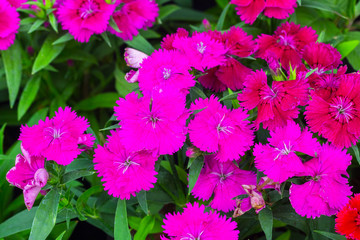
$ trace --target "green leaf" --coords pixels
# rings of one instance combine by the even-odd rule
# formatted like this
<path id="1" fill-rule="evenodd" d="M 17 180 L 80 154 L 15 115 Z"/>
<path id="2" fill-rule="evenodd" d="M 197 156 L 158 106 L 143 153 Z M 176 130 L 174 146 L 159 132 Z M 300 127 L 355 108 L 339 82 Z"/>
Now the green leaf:
<path id="1" fill-rule="evenodd" d="M 51 35 L 46 38 L 35 60 L 32 70 L 32 74 L 34 74 L 39 71 L 46 67 L 61 53 L 65 46 L 65 44 L 61 43 L 54 45 L 53 44 L 56 38 L 56 37 Z"/>
<path id="2" fill-rule="evenodd" d="M 118 66 L 116 66 L 114 73 L 115 78 L 116 82 L 115 83 L 115 87 L 117 91 L 120 95 L 121 97 L 125 97 L 128 93 L 132 92 L 134 89 L 138 88 L 138 84 L 136 83 L 130 83 L 125 80 L 125 74 L 120 70 Z"/>
<path id="3" fill-rule="evenodd" d="M 318 68 L 314 68 L 316 69 L 313 69 L 310 71 L 306 73 L 305 79 L 306 79 L 310 76 L 316 71 L 318 70 Z"/>
<path id="4" fill-rule="evenodd" d="M 18 115 L 18 120 L 20 120 L 27 111 L 35 99 L 37 95 L 38 91 L 40 87 L 41 79 L 39 76 L 35 76 L 37 77 L 32 78 L 28 81 L 20 98 L 20 99 L 17 111 Z"/>
<path id="5" fill-rule="evenodd" d="M 96 171 L 80 170 L 76 170 L 67 173 L 62 176 L 62 181 L 60 181 L 64 184 L 77 179 L 85 176 L 89 176 L 94 174 L 95 172 Z"/>
<path id="6" fill-rule="evenodd" d="M 318 1 L 308 0 L 302 0 L 301 6 L 304 7 L 313 8 L 324 11 L 328 12 L 333 13 L 343 18 L 347 19 L 348 18 L 341 14 L 340 14 L 335 7 L 330 5 L 327 3 Z"/>
<path id="7" fill-rule="evenodd" d="M 238 96 L 241 91 L 237 92 L 230 93 L 229 95 L 228 95 L 224 97 L 219 100 L 220 102 L 223 101 L 228 100 L 232 100 L 237 99 Z"/>
<path id="8" fill-rule="evenodd" d="M 355 143 L 354 145 L 351 146 L 353 147 L 351 147 L 354 152 L 355 156 L 355 157 L 360 165 L 360 156 L 358 147 Z"/>
<path id="9" fill-rule="evenodd" d="M 54 13 L 51 13 L 48 15 L 50 24 L 56 33 L 58 33 L 58 25 L 56 17 L 55 17 Z"/>
<path id="10" fill-rule="evenodd" d="M 315 233 L 321 234 L 321 235 L 333 240 L 345 240 L 348 239 L 344 236 L 342 236 L 338 234 L 326 232 L 322 231 L 314 230 Z"/>
<path id="11" fill-rule="evenodd" d="M 147 201 L 146 196 L 146 191 L 143 190 L 141 191 L 136 194 L 139 204 L 141 208 L 144 212 L 147 216 L 149 212 L 148 209 Z"/>
<path id="12" fill-rule="evenodd" d="M 134 40 L 129 41 L 125 41 L 126 44 L 132 47 L 149 55 L 155 50 L 153 46 L 144 38 L 139 34 L 132 39 Z"/>
<path id="13" fill-rule="evenodd" d="M 202 156 L 200 156 L 196 158 L 192 163 L 189 170 L 189 194 L 190 194 L 198 178 L 204 164 L 204 157 Z"/>
<path id="14" fill-rule="evenodd" d="M 230 4 L 227 4 L 225 8 L 223 10 L 220 16 L 216 26 L 216 30 L 220 30 L 219 31 L 223 30 L 223 26 L 225 21 L 226 15 L 230 6 Z"/>
<path id="15" fill-rule="evenodd" d="M 291 235 L 291 231 L 289 230 L 287 231 L 276 238 L 275 240 L 290 240 Z"/>
<path id="16" fill-rule="evenodd" d="M 37 30 L 45 21 L 46 20 L 41 19 L 37 19 L 33 24 L 29 30 L 28 32 L 29 34 Z"/>
<path id="17" fill-rule="evenodd" d="M 134 236 L 134 240 L 141 240 L 146 239 L 147 235 L 150 233 L 153 228 L 155 224 L 155 217 L 153 216 L 146 216 L 141 220 L 140 225 L 138 230 Z"/>
<path id="18" fill-rule="evenodd" d="M 10 107 L 12 108 L 14 105 L 20 86 L 22 74 L 22 58 L 21 54 L 22 48 L 19 42 L 20 41 L 15 41 L 13 45 L 7 50 L 6 51 L 2 51 L 2 57 L 5 70 L 6 79 L 8 88 L 9 94 Z"/>
<path id="19" fill-rule="evenodd" d="M 45 240 L 50 233 L 54 226 L 55 226 L 60 196 L 59 190 L 56 188 L 50 190 L 45 196 L 42 200 L 36 212 L 31 229 L 29 240 L 40 240 L 44 239 Z"/>
<path id="20" fill-rule="evenodd" d="M 82 220 L 86 220 L 86 218 L 83 214 L 85 207 L 89 206 L 87 204 L 89 197 L 97 193 L 99 193 L 103 191 L 103 187 L 101 185 L 97 185 L 90 188 L 81 194 L 78 199 L 76 203 L 76 208 L 79 214 L 79 219 Z"/>
<path id="21" fill-rule="evenodd" d="M 66 230 L 62 232 L 55 240 L 62 240 L 62 239 L 66 232 Z"/>
<path id="22" fill-rule="evenodd" d="M 113 18 L 113 16 L 111 16 L 109 23 L 110 27 L 114 29 L 116 32 L 121 33 L 122 32 L 119 28 L 117 24 Z"/>
<path id="23" fill-rule="evenodd" d="M 355 11 L 356 5 L 356 0 L 349 0 L 347 1 L 346 12 L 347 16 L 351 19 L 354 19 L 355 18 L 355 14 L 356 10 Z"/>
<path id="24" fill-rule="evenodd" d="M 267 240 L 272 240 L 272 236 L 273 220 L 273 215 L 271 210 L 267 208 L 265 208 L 261 210 L 258 215 L 261 227 L 263 230 L 265 234 Z"/>
<path id="25" fill-rule="evenodd" d="M 106 93 L 101 93 L 99 94 L 83 100 L 78 103 L 78 104 L 74 106 L 74 109 L 82 111 L 91 111 L 100 108 L 113 108 L 116 102 L 119 98 L 119 94 L 113 92 L 110 92 Z"/>
<path id="26" fill-rule="evenodd" d="M 342 57 L 341 59 L 344 59 L 346 57 L 359 45 L 360 41 L 358 40 L 349 40 L 351 41 L 346 41 L 339 43 L 336 47 L 336 48 L 340 53 Z"/>
<path id="27" fill-rule="evenodd" d="M 4 154 L 3 148 L 4 138 L 4 132 L 7 124 L 5 123 L 4 123 L 1 128 L 0 131 L 0 154 Z"/>
<path id="28" fill-rule="evenodd" d="M 119 199 L 117 205 L 115 216 L 114 229 L 114 239 L 117 240 L 131 240 L 130 229 L 129 231 L 128 223 L 126 205 L 126 200 L 123 200 Z"/>
<path id="29" fill-rule="evenodd" d="M 199 98 L 199 97 L 204 99 L 208 98 L 207 97 L 203 91 L 197 87 L 192 87 L 190 90 L 190 95 L 192 95 L 194 100 Z"/>
<path id="30" fill-rule="evenodd" d="M 112 125 L 108 127 L 101 129 L 98 130 L 100 131 L 104 131 L 116 129 L 121 127 L 121 125 L 117 124 L 113 124 L 115 125 Z"/>
<path id="31" fill-rule="evenodd" d="M 71 34 L 67 33 L 65 34 L 52 43 L 52 45 L 55 45 L 67 42 L 68 41 L 73 40 L 74 38 Z"/>
<path id="32" fill-rule="evenodd" d="M 112 47 L 110 40 L 108 36 L 107 32 L 103 32 L 101 35 L 101 36 L 110 48 Z"/>
<path id="33" fill-rule="evenodd" d="M 177 10 L 182 9 L 177 5 L 173 4 L 169 4 L 167 5 L 166 5 L 162 7 L 160 7 L 159 14 L 159 18 L 162 19 L 163 19 L 170 15 L 174 12 L 179 11 Z"/>
<path id="34" fill-rule="evenodd" d="M 186 186 L 188 182 L 187 177 L 187 173 L 183 170 L 185 169 L 183 169 L 177 165 L 175 165 L 176 170 L 180 180 L 181 180 Z M 169 161 L 161 161 L 160 163 L 162 167 L 166 169 L 166 170 L 172 174 L 173 174 Z M 189 162 L 190 164 L 190 161 Z"/>

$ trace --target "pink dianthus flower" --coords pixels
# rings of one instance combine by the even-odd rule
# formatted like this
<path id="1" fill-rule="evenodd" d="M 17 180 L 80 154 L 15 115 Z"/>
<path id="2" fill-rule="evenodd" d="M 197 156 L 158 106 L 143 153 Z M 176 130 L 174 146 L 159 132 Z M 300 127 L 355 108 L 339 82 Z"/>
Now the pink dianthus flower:
<path id="1" fill-rule="evenodd" d="M 5 0 L 1 1 L 0 2 L 0 50 L 6 50 L 13 44 L 15 40 L 15 36 L 19 28 L 20 24 L 20 20 L 18 12 L 17 12 L 15 7 L 13 7 Z"/>
<path id="2" fill-rule="evenodd" d="M 191 105 L 190 110 L 194 111 L 204 109 L 196 114 L 193 120 L 191 120 L 188 126 L 189 130 L 189 137 L 191 142 L 202 151 L 213 153 L 215 153 L 215 158 L 221 162 L 236 160 L 248 150 L 253 144 L 254 134 L 248 121 L 244 119 L 248 117 L 247 113 L 240 108 L 239 109 L 229 110 L 219 102 L 217 97 L 212 96 L 208 99 L 198 99 Z"/>
<path id="3" fill-rule="evenodd" d="M 120 132 L 122 144 L 131 151 L 146 150 L 155 150 L 159 155 L 167 154 L 171 154 L 179 150 L 183 145 L 186 139 L 186 120 L 189 114 L 185 108 L 185 95 L 180 93 L 178 90 L 165 89 L 158 92 L 153 91 L 151 96 L 149 95 L 139 98 L 136 93 L 131 93 L 126 96 L 125 99 L 121 99 L 116 102 L 119 106 L 114 106 L 115 115 L 120 122 L 122 131 Z"/>
<path id="4" fill-rule="evenodd" d="M 249 110 L 258 107 L 258 113 L 257 118 L 255 121 L 255 126 L 258 130 L 260 123 L 263 123 L 263 127 L 273 131 L 277 127 L 285 126 L 288 120 L 297 118 L 299 113 L 298 105 L 306 105 L 309 97 L 308 87 L 309 87 L 301 76 L 299 80 L 283 81 L 273 81 L 271 88 L 267 83 L 267 76 L 263 70 L 257 71 L 248 76 L 246 82 L 244 83 L 245 88 L 238 98 L 241 101 L 240 105 Z"/>
<path id="5" fill-rule="evenodd" d="M 150 151 L 144 150 L 132 152 L 127 150 L 121 143 L 121 138 L 120 134 L 121 130 L 117 130 L 115 131 L 111 131 L 111 135 L 108 137 L 107 142 L 103 147 L 99 145 L 97 149 L 95 149 L 94 162 L 95 163 L 94 168 L 98 173 L 99 177 L 102 177 L 102 181 L 105 188 L 104 189 L 108 191 L 109 195 L 123 199 L 130 199 L 131 195 L 135 196 L 136 192 L 143 190 L 148 191 L 156 181 L 155 163 L 158 157 Z"/>
<path id="6" fill-rule="evenodd" d="M 138 34 L 138 29 L 147 29 L 149 26 L 150 28 L 158 15 L 159 11 L 158 6 L 156 2 L 152 0 L 123 0 L 124 5 L 122 7 L 119 11 L 115 11 L 112 16 L 120 32 L 117 31 L 110 26 L 108 28 L 111 33 L 121 38 L 126 41 L 131 39 Z"/>
<path id="7" fill-rule="evenodd" d="M 21 7 L 23 3 L 28 2 L 25 0 L 4 0 L 8 2 L 9 2 L 12 7 L 17 8 Z"/>
<path id="8" fill-rule="evenodd" d="M 304 164 L 305 168 L 304 172 L 296 176 L 306 176 L 311 180 L 301 185 L 292 184 L 290 188 L 290 201 L 295 210 L 299 215 L 313 218 L 318 217 L 321 215 L 331 216 L 340 210 L 348 202 L 348 198 L 352 193 L 348 184 L 348 180 L 341 175 L 349 176 L 346 171 L 351 162 L 351 156 L 344 151 L 333 146 L 326 144 L 321 147 L 321 148 L 317 155 L 317 157 L 312 159 Z"/>
<path id="9" fill-rule="evenodd" d="M 297 5 L 297 0 L 266 0 L 266 3 L 264 11 L 264 15 L 270 18 L 282 19 L 286 19 L 287 18 L 293 13 L 294 13 L 294 9 Z"/>
<path id="10" fill-rule="evenodd" d="M 174 50 L 176 49 L 173 45 L 174 40 L 177 38 L 188 38 L 189 34 L 188 31 L 182 28 L 178 28 L 176 33 L 166 35 L 163 39 L 161 43 L 161 47 L 166 50 Z"/>
<path id="11" fill-rule="evenodd" d="M 239 232 L 240 231 L 236 230 L 237 226 L 236 222 L 232 221 L 224 216 L 220 216 L 219 213 L 213 212 L 205 212 L 205 206 L 203 205 L 199 206 L 199 204 L 195 202 L 193 206 L 189 202 L 183 212 L 184 213 L 171 214 L 167 214 L 162 227 L 166 230 L 163 231 L 168 235 L 170 240 L 191 239 L 211 240 L 215 239 L 220 240 L 237 240 Z M 162 240 L 169 239 L 163 236 L 162 235 Z"/>
<path id="12" fill-rule="evenodd" d="M 326 138 L 336 146 L 341 148 L 345 147 L 349 147 L 353 144 L 355 144 L 360 136 L 360 74 L 345 74 L 347 75 L 342 75 L 339 83 L 339 87 L 327 98 L 320 96 L 314 91 L 312 95 L 312 99 L 306 109 L 305 114 L 305 118 L 312 131 L 320 133 L 324 137 Z"/>
<path id="13" fill-rule="evenodd" d="M 289 178 L 304 170 L 302 160 L 297 156 L 295 152 L 300 152 L 314 157 L 321 146 L 316 140 L 316 138 L 312 138 L 312 134 L 305 128 L 302 132 L 299 125 L 290 120 L 285 127 L 276 128 L 274 131 L 270 131 L 271 138 L 268 138 L 269 144 L 265 145 L 260 144 L 256 144 L 253 153 L 255 157 L 255 165 L 258 170 L 262 171 L 271 179 L 275 182 L 281 183 L 285 181 Z"/>
<path id="14" fill-rule="evenodd" d="M 6 178 L 9 183 L 23 190 L 24 200 L 26 206 L 29 211 L 32 208 L 37 196 L 41 190 L 41 188 L 45 186 L 49 177 L 49 175 L 44 166 L 45 159 L 41 156 L 30 155 L 30 153 L 24 149 L 23 145 L 21 145 L 21 148 L 23 155 L 19 154 L 17 155 L 14 167 L 10 169 L 6 175 Z"/>
<path id="15" fill-rule="evenodd" d="M 214 193 L 214 197 L 210 204 L 212 208 L 222 211 L 227 212 L 235 209 L 236 205 L 236 200 L 233 198 L 246 193 L 240 185 L 256 185 L 256 175 L 252 172 L 239 169 L 234 163 L 230 161 L 222 163 L 216 160 L 213 155 L 205 155 L 205 164 L 192 191 L 193 195 L 205 201 L 210 199 Z"/>
<path id="16" fill-rule="evenodd" d="M 240 17 L 241 20 L 248 24 L 253 24 L 257 18 L 260 14 L 265 8 L 266 3 L 265 0 L 231 0 L 230 3 L 236 5 L 236 9 L 237 13 Z"/>
<path id="17" fill-rule="evenodd" d="M 191 87 L 195 85 L 195 81 L 193 76 L 189 72 L 191 69 L 187 58 L 182 54 L 177 51 L 171 50 L 163 50 L 159 49 L 153 53 L 141 63 L 141 67 L 139 70 L 139 88 L 145 93 L 150 92 L 154 90 L 157 91 L 163 87 L 177 89 L 184 93 L 188 93 L 188 91 Z"/>
<path id="18" fill-rule="evenodd" d="M 315 43 L 318 37 L 315 31 L 309 27 L 302 27 L 291 22 L 291 23 L 286 22 L 279 26 L 275 32 L 272 36 L 264 34 L 260 35 L 257 41 L 259 47 L 258 51 L 255 56 L 266 60 L 270 57 L 275 59 L 280 62 L 284 69 L 289 70 L 291 64 L 292 69 L 301 65 L 302 63 L 302 53 L 305 46 L 311 43 Z"/>
<path id="19" fill-rule="evenodd" d="M 74 36 L 75 40 L 82 42 L 88 42 L 92 34 L 100 34 L 106 31 L 109 21 L 110 17 L 114 11 L 117 4 L 109 4 L 102 0 L 64 0 L 57 10 L 58 17 L 63 29 L 68 30 L 70 34 Z"/>
<path id="20" fill-rule="evenodd" d="M 75 111 L 71 111 L 71 107 L 66 107 L 63 109 L 60 107 L 52 119 L 46 118 L 45 121 L 40 120 L 38 124 L 31 127 L 26 125 L 21 127 L 21 131 L 19 139 L 22 143 L 25 149 L 29 151 L 31 155 L 43 156 L 48 160 L 53 160 L 61 165 L 68 165 L 85 149 L 78 146 L 92 147 L 95 139 L 91 134 L 83 134 L 89 126 L 88 121 L 83 117 L 78 117 Z"/>

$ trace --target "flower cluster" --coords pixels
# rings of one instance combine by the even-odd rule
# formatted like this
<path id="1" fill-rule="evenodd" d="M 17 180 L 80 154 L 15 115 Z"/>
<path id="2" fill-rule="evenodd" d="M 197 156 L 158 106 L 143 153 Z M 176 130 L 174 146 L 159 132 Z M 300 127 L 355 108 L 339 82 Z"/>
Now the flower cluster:
<path id="1" fill-rule="evenodd" d="M 9 48 L 14 42 L 15 40 L 15 36 L 20 26 L 20 20 L 19 15 L 16 10 L 17 5 L 19 4 L 15 1 L 9 1 L 5 0 L 0 2 L 0 22 L 2 23 L 0 29 L 0 50 L 5 50 Z"/>

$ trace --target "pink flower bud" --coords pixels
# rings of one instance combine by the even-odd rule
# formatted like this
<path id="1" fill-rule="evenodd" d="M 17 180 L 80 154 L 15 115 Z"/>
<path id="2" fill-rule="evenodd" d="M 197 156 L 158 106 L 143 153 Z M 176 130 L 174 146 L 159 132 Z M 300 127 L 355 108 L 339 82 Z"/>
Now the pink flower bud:
<path id="1" fill-rule="evenodd" d="M 140 68 L 140 65 L 144 59 L 148 57 L 148 55 L 142 52 L 132 48 L 125 48 L 125 60 L 128 66 L 134 68 Z"/>

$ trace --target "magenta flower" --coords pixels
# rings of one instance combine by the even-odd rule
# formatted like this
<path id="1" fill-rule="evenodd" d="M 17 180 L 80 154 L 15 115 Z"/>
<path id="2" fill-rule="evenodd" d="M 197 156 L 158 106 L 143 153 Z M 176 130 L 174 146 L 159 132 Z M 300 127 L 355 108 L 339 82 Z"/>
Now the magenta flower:
<path id="1" fill-rule="evenodd" d="M 146 96 L 139 98 L 136 93 L 131 93 L 127 95 L 125 99 L 121 99 L 116 102 L 119 106 L 114 106 L 115 115 L 120 122 L 122 131 L 119 133 L 121 136 L 121 142 L 128 151 L 149 150 L 153 150 L 161 155 L 166 154 L 171 154 L 179 150 L 183 145 L 186 139 L 186 129 L 185 125 L 188 114 L 185 108 L 185 96 L 177 90 L 166 89 L 160 92 L 153 91 L 152 96 Z"/>
<path id="2" fill-rule="evenodd" d="M 5 2 L 7 1 L 12 7 L 17 8 L 21 7 L 23 3 L 28 2 L 25 0 L 5 0 Z"/>
<path id="3" fill-rule="evenodd" d="M 270 131 L 271 138 L 268 138 L 269 144 L 264 145 L 260 144 L 256 144 L 253 153 L 255 157 L 255 165 L 258 170 L 263 171 L 265 175 L 266 175 L 275 182 L 281 183 L 300 172 L 304 171 L 302 160 L 297 156 L 295 152 L 305 153 L 306 154 L 314 157 L 321 146 L 316 140 L 316 138 L 312 138 L 312 134 L 305 128 L 302 132 L 299 125 L 292 121 L 288 121 L 285 127 L 276 128 L 274 131 Z"/>
<path id="4" fill-rule="evenodd" d="M 29 211 L 32 208 L 37 196 L 41 190 L 41 188 L 45 186 L 49 177 L 48 173 L 44 167 L 44 157 L 38 156 L 30 155 L 30 153 L 24 149 L 23 145 L 21 145 L 21 148 L 23 155 L 19 154 L 17 155 L 14 167 L 10 169 L 6 175 L 6 178 L 9 183 L 23 190 L 24 200 L 26 206 Z"/>
<path id="5" fill-rule="evenodd" d="M 115 11 L 112 16 L 120 32 L 117 31 L 110 26 L 108 28 L 109 31 L 119 37 L 126 41 L 131 39 L 138 34 L 138 29 L 146 29 L 152 26 L 155 20 L 159 13 L 159 9 L 157 3 L 151 0 L 124 0 L 120 2 L 125 3 L 119 11 Z"/>
<path id="6" fill-rule="evenodd" d="M 311 180 L 301 185 L 292 184 L 290 191 L 290 201 L 295 210 L 299 215 L 313 218 L 318 217 L 321 215 L 331 216 L 340 210 L 348 202 L 348 198 L 352 193 L 348 184 L 348 180 L 341 175 L 348 176 L 346 170 L 351 162 L 351 156 L 344 151 L 333 146 L 326 144 L 321 147 L 321 149 L 316 157 L 305 163 L 305 171 L 297 176 L 305 176 Z"/>
<path id="7" fill-rule="evenodd" d="M 256 175 L 252 172 L 239 169 L 234 163 L 229 161 L 222 163 L 216 160 L 213 155 L 205 155 L 205 166 L 202 170 L 192 191 L 194 196 L 205 201 L 210 199 L 214 193 L 214 197 L 210 204 L 212 208 L 222 211 L 227 212 L 235 209 L 236 205 L 236 200 L 233 198 L 246 193 L 240 185 L 256 185 Z"/>
<path id="8" fill-rule="evenodd" d="M 220 42 L 215 40 L 207 33 L 199 33 L 195 32 L 191 38 L 175 38 L 172 45 L 186 55 L 190 62 L 190 65 L 196 69 L 202 71 L 218 66 L 225 62 L 225 56 L 226 50 L 224 45 Z"/>
<path id="9" fill-rule="evenodd" d="M 290 64 L 294 70 L 294 68 L 302 64 L 302 52 L 305 46 L 311 43 L 315 43 L 318 37 L 315 31 L 309 27 L 302 27 L 293 23 L 286 22 L 279 26 L 275 32 L 272 36 L 264 34 L 260 35 L 256 42 L 259 44 L 259 49 L 255 56 L 266 60 L 273 58 L 280 62 L 282 67 L 287 70 L 289 70 Z"/>
<path id="10" fill-rule="evenodd" d="M 114 11 L 117 4 L 109 4 L 102 0 L 64 0 L 57 10 L 58 17 L 63 29 L 68 30 L 70 34 L 74 36 L 75 40 L 82 42 L 88 42 L 92 34 L 100 34 L 106 31 L 109 21 L 110 17 Z"/>
<path id="11" fill-rule="evenodd" d="M 294 13 L 294 9 L 297 5 L 297 0 L 285 0 L 287 1 L 279 0 L 266 0 L 266 3 L 264 11 L 264 15 L 270 18 L 282 19 L 286 19 L 287 18 L 293 13 Z"/>
<path id="12" fill-rule="evenodd" d="M 189 137 L 191 142 L 202 151 L 211 153 L 215 153 L 215 158 L 221 162 L 234 160 L 238 160 L 240 155 L 244 155 L 245 151 L 249 150 L 253 143 L 254 135 L 248 120 L 245 120 L 248 116 L 246 112 L 239 108 L 240 109 L 229 110 L 219 102 L 217 97 L 212 96 L 208 99 L 197 99 L 191 106 L 190 110 L 194 111 L 204 109 L 196 114 L 193 120 L 191 120 L 188 126 L 189 130 Z"/>
<path id="13" fill-rule="evenodd" d="M 219 213 L 213 212 L 205 212 L 205 206 L 203 205 L 199 206 L 199 204 L 195 202 L 193 206 L 190 202 L 187 204 L 185 209 L 184 209 L 183 213 L 171 214 L 167 214 L 162 227 L 166 230 L 163 231 L 168 235 L 170 240 L 179 240 L 181 239 L 186 240 L 195 239 L 208 240 L 212 239 L 223 240 L 237 240 L 239 232 L 240 231 L 236 230 L 237 226 L 236 222 L 232 221 L 224 216 L 220 216 Z M 168 239 L 163 236 L 162 235 L 162 239 Z"/>
<path id="14" fill-rule="evenodd" d="M 265 0 L 231 0 L 230 3 L 236 5 L 236 9 L 237 13 L 240 17 L 241 20 L 248 24 L 253 24 L 261 12 L 264 10 L 265 6 Z"/>
<path id="15" fill-rule="evenodd" d="M 166 35 L 163 39 L 161 43 L 161 47 L 166 50 L 174 50 L 176 49 L 173 45 L 174 40 L 177 38 L 188 38 L 189 34 L 188 31 L 182 28 L 178 28 L 176 33 Z"/>
<path id="16" fill-rule="evenodd" d="M 156 181 L 155 161 L 159 158 L 150 151 L 143 150 L 134 152 L 128 151 L 121 143 L 121 139 L 120 132 L 123 130 L 117 130 L 115 131 L 111 131 L 111 135 L 108 137 L 107 142 L 103 147 L 99 145 L 97 149 L 95 149 L 94 162 L 94 169 L 98 172 L 98 176 L 102 178 L 104 189 L 108 191 L 109 195 L 123 199 L 130 199 L 131 195 L 135 196 L 137 192 L 144 190 L 146 191 L 153 187 L 153 185 Z"/>
<path id="17" fill-rule="evenodd" d="M 241 102 L 240 105 L 249 110 L 258 107 L 258 115 L 254 125 L 258 130 L 260 123 L 263 123 L 263 127 L 273 131 L 277 127 L 282 127 L 286 125 L 287 121 L 298 117 L 299 112 L 298 105 L 306 105 L 309 97 L 308 87 L 309 87 L 305 80 L 301 76 L 299 80 L 283 81 L 276 81 L 272 82 L 272 87 L 268 86 L 266 74 L 263 70 L 258 70 L 247 77 L 247 81 L 244 83 L 245 88 L 238 98 Z"/>
<path id="18" fill-rule="evenodd" d="M 159 49 L 161 50 L 156 51 L 149 57 L 143 61 L 139 70 L 139 87 L 145 94 L 154 90 L 158 91 L 164 87 L 169 88 L 177 89 L 184 93 L 188 93 L 190 88 L 195 85 L 195 81 L 193 76 L 189 72 L 191 69 L 187 58 L 182 54 L 177 51 L 171 50 L 163 50 Z"/>
<path id="19" fill-rule="evenodd" d="M 334 144 L 336 146 L 341 148 L 345 147 L 349 147 L 353 144 L 355 144 L 360 136 L 360 94 L 359 96 L 360 88 L 360 74 L 346 74 L 341 77 L 338 88 L 328 97 L 320 96 L 314 91 L 312 95 L 312 99 L 306 109 L 305 114 L 305 119 L 313 132 L 317 132 Z"/>
<path id="20" fill-rule="evenodd" d="M 204 75 L 200 76 L 198 79 L 199 83 L 205 88 L 209 89 L 215 92 L 221 92 L 226 90 L 227 88 L 227 87 L 224 83 L 220 81 L 217 75 L 217 73 L 220 67 L 219 66 L 210 69 L 206 71 Z M 224 73 L 228 75 L 227 72 L 224 71 Z M 230 77 L 233 78 L 233 76 Z"/>
<path id="21" fill-rule="evenodd" d="M 60 107 L 52 119 L 46 118 L 45 121 L 40 120 L 38 124 L 31 127 L 26 125 L 21 127 L 21 131 L 19 139 L 22 143 L 25 149 L 27 149 L 31 155 L 42 156 L 49 160 L 53 160 L 61 165 L 68 165 L 87 147 L 92 147 L 95 139 L 91 134 L 83 134 L 89 126 L 88 121 L 83 117 L 78 117 L 75 111 L 71 111 L 71 107 L 65 107 L 64 110 Z"/>
<path id="22" fill-rule="evenodd" d="M 5 0 L 4 1 L 0 1 L 0 23 L 1 21 L 0 28 L 0 50 L 6 50 L 13 44 L 15 40 L 15 36 L 19 28 L 20 24 L 20 19 L 15 7 L 13 7 Z"/>

